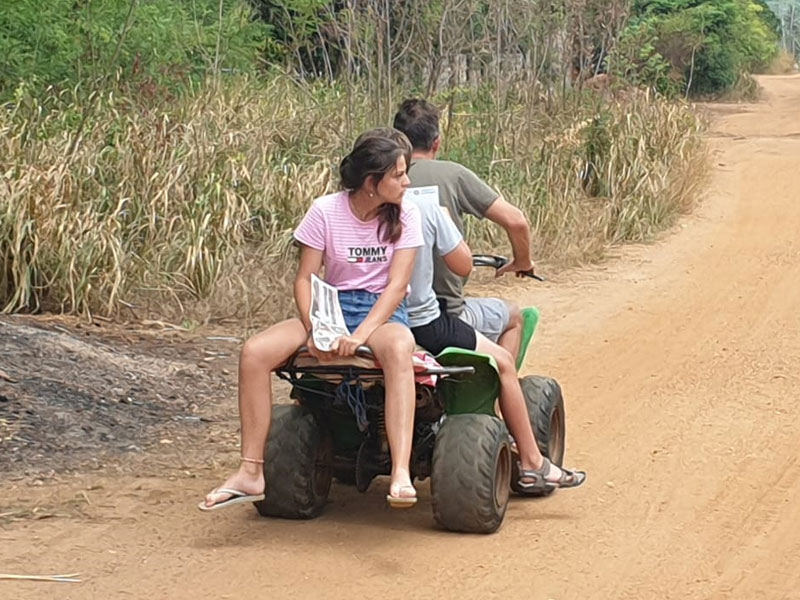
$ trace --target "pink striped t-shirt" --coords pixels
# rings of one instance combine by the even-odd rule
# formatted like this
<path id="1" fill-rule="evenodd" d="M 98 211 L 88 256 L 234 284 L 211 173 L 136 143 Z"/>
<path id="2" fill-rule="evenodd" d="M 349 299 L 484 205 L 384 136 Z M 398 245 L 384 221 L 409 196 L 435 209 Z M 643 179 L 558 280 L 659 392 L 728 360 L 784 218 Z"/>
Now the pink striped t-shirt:
<path id="1" fill-rule="evenodd" d="M 378 217 L 367 221 L 360 221 L 351 211 L 347 190 L 316 199 L 295 231 L 294 236 L 299 242 L 312 248 L 323 251 L 323 261 L 325 268 L 325 281 L 341 290 L 365 290 L 378 294 L 382 293 L 388 284 L 390 267 L 394 250 L 420 247 L 424 244 L 419 209 L 410 202 L 402 202 L 400 216 L 402 226 L 402 235 L 394 244 L 378 237 Z"/>

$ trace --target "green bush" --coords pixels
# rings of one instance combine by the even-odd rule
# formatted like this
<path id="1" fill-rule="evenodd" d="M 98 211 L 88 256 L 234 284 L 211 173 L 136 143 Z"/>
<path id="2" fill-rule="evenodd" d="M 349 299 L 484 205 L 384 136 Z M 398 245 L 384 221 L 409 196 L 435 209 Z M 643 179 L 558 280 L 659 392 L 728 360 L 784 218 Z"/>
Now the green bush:
<path id="1" fill-rule="evenodd" d="M 640 87 L 651 87 L 659 93 L 667 97 L 674 97 L 682 91 L 682 77 L 675 67 L 674 62 L 670 62 L 657 48 L 658 40 L 657 32 L 651 24 L 645 22 L 635 24 L 628 27 L 623 31 L 617 44 L 610 53 L 609 60 L 611 68 L 615 75 L 621 76 L 624 81 Z"/>
<path id="2" fill-rule="evenodd" d="M 254 20 L 252 10 L 245 0 L 223 0 L 221 21 L 219 1 L 213 0 L 106 0 L 100 2 L 65 0 L 5 0 L 0 17 L 0 99 L 9 98 L 21 83 L 72 87 L 82 79 L 108 75 L 121 67 L 128 81 L 149 80 L 171 85 L 201 78 L 210 67 L 227 70 L 250 71 L 256 67 L 269 27 Z"/>
<path id="3" fill-rule="evenodd" d="M 632 18 L 611 58 L 611 69 L 634 83 L 644 83 L 660 91 L 674 92 L 679 90 L 694 95 L 717 94 L 732 88 L 739 79 L 741 74 L 765 69 L 777 52 L 777 19 L 762 0 L 634 0 L 632 7 Z M 665 73 L 664 64 L 669 65 L 669 72 Z"/>

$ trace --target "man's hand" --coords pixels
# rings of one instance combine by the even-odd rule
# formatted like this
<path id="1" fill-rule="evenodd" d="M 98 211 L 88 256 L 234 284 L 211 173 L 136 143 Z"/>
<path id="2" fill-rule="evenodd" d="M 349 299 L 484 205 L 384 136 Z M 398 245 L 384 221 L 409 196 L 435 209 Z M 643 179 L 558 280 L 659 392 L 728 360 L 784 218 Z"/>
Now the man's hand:
<path id="1" fill-rule="evenodd" d="M 513 272 L 518 277 L 531 276 L 534 272 L 534 263 L 529 259 L 526 261 L 521 261 L 513 260 L 497 270 L 495 276 L 499 277 L 508 272 Z"/>
<path id="2" fill-rule="evenodd" d="M 343 336 L 334 341 L 332 347 L 332 351 L 333 351 L 340 356 L 354 356 L 359 346 L 364 345 L 365 341 L 352 335 L 350 336 Z"/>

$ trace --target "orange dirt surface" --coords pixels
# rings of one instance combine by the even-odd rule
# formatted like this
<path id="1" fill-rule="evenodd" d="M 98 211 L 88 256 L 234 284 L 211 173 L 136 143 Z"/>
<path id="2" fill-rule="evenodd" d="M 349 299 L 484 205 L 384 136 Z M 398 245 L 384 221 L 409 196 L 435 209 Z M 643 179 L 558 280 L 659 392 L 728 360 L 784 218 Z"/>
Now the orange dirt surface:
<path id="1" fill-rule="evenodd" d="M 800 368 L 800 76 L 760 77 L 765 96 L 758 104 L 710 107 L 714 119 L 709 135 L 714 167 L 708 190 L 695 212 L 653 245 L 626 247 L 600 266 L 562 273 L 546 283 L 503 285 L 501 293 L 542 310 L 542 322 L 522 372 L 553 375 L 563 385 L 567 411 L 567 465 L 587 470 L 587 484 L 540 500 L 513 499 L 500 532 L 490 536 L 460 535 L 437 530 L 432 517 L 428 482 L 419 485 L 420 503 L 409 511 L 391 511 L 384 500 L 386 480 L 377 480 L 365 495 L 335 483 L 324 516 L 310 522 L 260 519 L 252 507 L 238 506 L 204 515 L 195 506 L 235 465 L 235 409 L 233 396 L 218 401 L 231 418 L 196 438 L 197 455 L 187 442 L 170 455 L 171 440 L 155 445 L 136 462 L 142 469 L 83 471 L 47 482 L 21 476 L 0 488 L 0 572 L 26 574 L 82 573 L 79 584 L 0 580 L 0 598 L 108 599 L 379 598 L 386 600 L 414 598 L 641 599 L 800 599 L 800 463 L 800 415 L 796 407 Z M 158 460 L 168 463 L 159 475 Z M 218 447 L 220 463 L 211 462 Z"/>

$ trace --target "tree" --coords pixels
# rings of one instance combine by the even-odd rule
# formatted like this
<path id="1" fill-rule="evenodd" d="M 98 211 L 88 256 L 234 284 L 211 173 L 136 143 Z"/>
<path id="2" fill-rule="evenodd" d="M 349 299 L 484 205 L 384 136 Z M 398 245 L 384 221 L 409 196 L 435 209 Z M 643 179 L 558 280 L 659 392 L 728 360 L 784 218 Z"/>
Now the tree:
<path id="1" fill-rule="evenodd" d="M 779 25 L 780 29 L 781 44 L 784 49 L 800 60 L 800 0 L 769 0 L 767 3 L 775 15 Z"/>
<path id="2" fill-rule="evenodd" d="M 252 18 L 252 8 L 242 0 L 55 0 L 6 0 L 0 17 L 0 98 L 7 97 L 20 82 L 37 82 L 42 85 L 72 85 L 82 79 L 106 75 L 121 68 L 126 79 L 140 77 L 167 83 L 202 76 L 211 69 L 253 70 L 257 65 L 267 36 L 267 28 Z"/>
<path id="3" fill-rule="evenodd" d="M 623 33 L 623 45 L 648 49 L 643 55 L 631 58 L 630 53 L 617 61 L 624 75 L 640 79 L 655 78 L 650 82 L 657 87 L 664 87 L 664 80 L 673 82 L 675 87 L 695 95 L 721 92 L 733 86 L 742 72 L 751 72 L 765 67 L 777 53 L 777 19 L 762 0 L 634 0 L 628 30 Z M 663 64 L 669 65 L 669 73 L 664 75 Z"/>

